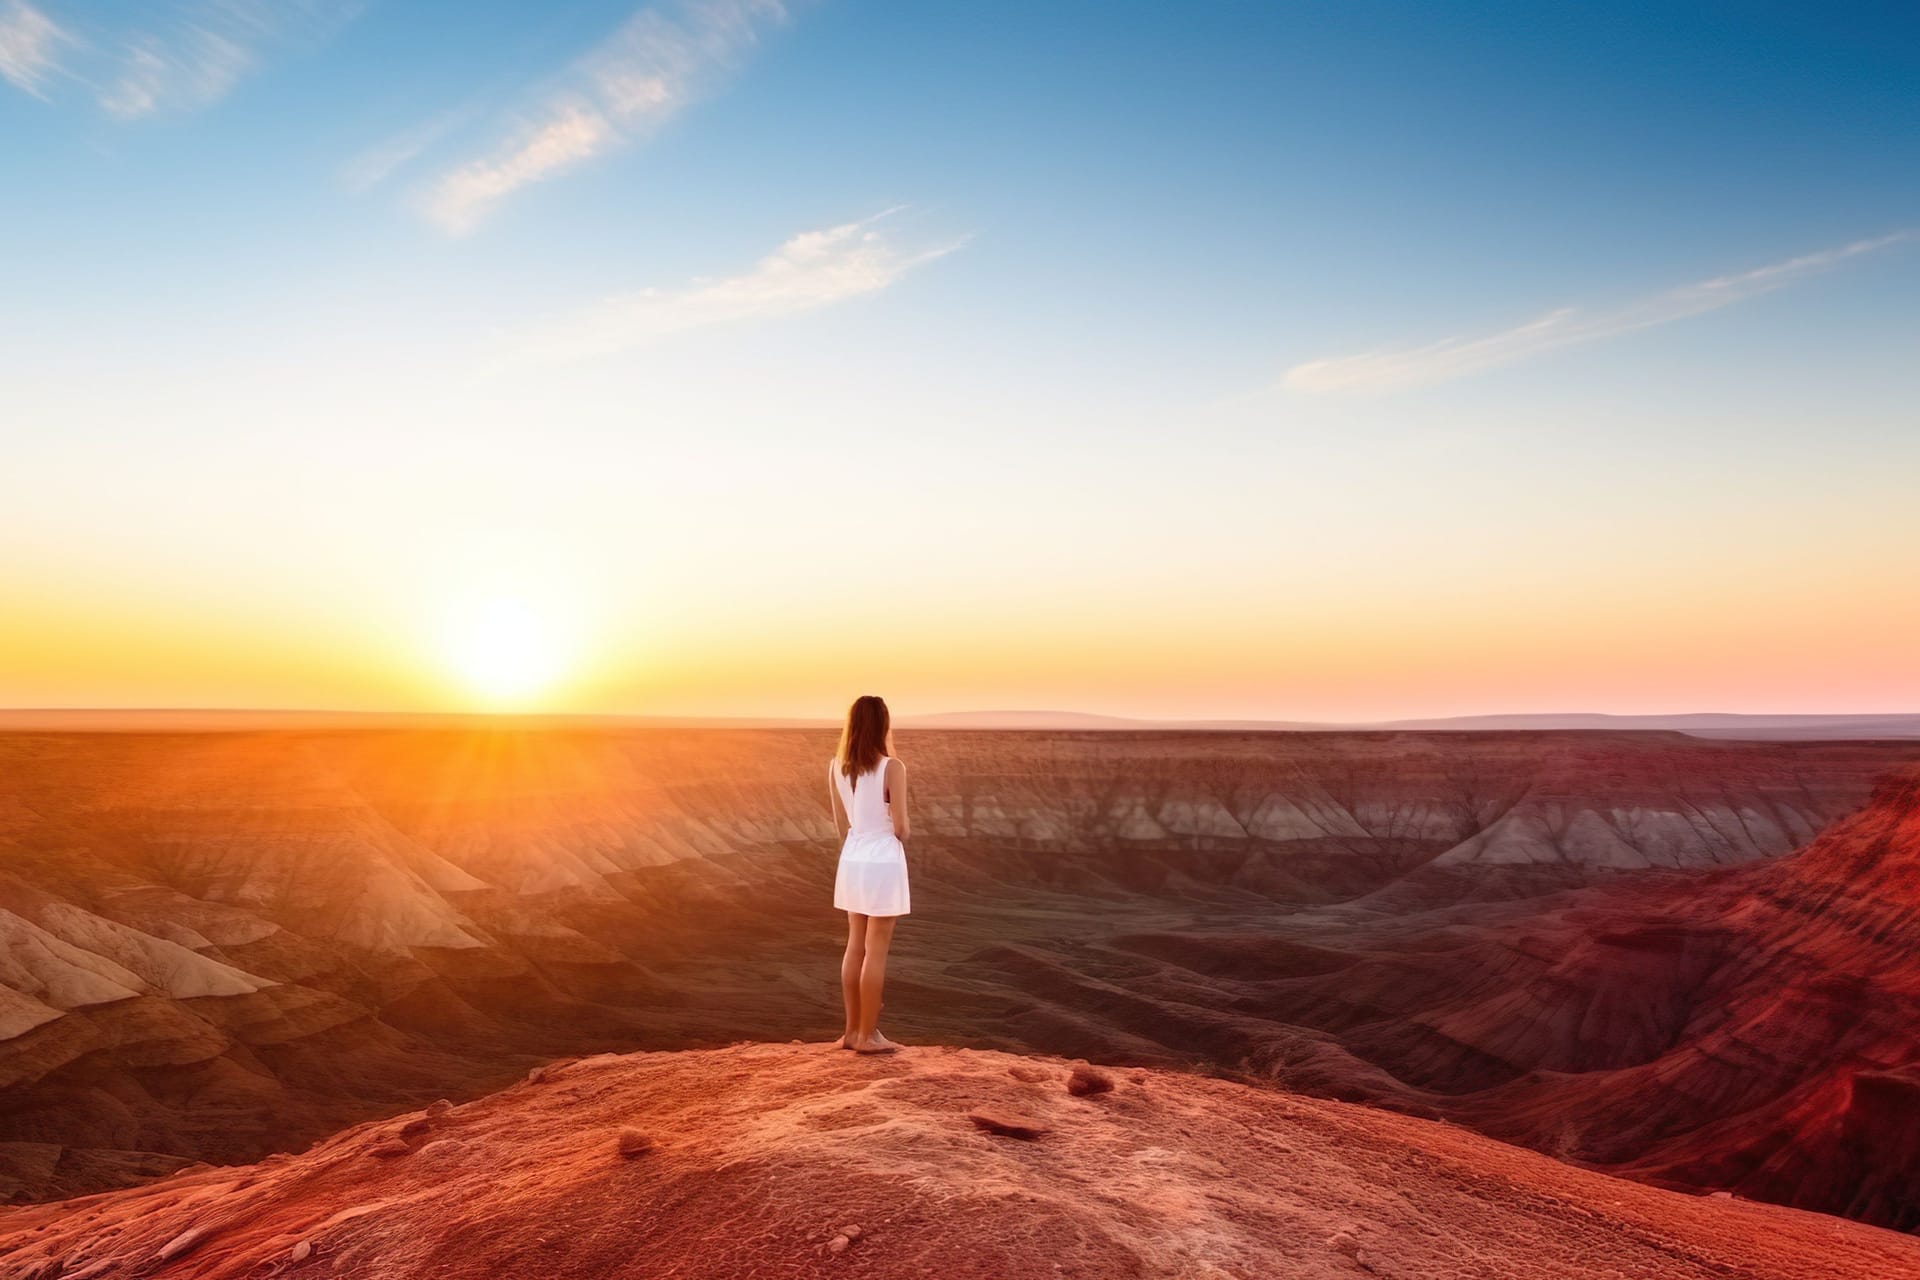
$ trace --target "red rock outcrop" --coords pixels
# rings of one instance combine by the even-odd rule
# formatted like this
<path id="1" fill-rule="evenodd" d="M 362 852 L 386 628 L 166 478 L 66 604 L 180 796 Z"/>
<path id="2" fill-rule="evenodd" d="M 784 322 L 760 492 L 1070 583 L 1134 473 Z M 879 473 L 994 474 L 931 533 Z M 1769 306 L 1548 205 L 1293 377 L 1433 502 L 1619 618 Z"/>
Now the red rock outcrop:
<path id="1" fill-rule="evenodd" d="M 1071 1063 L 966 1050 L 912 1049 L 886 1060 L 857 1059 L 816 1044 L 588 1058 L 439 1116 L 415 1115 L 348 1129 L 302 1154 L 244 1167 L 184 1171 L 150 1185 L 57 1205 L 0 1209 L 0 1273 L 21 1280 L 137 1275 L 200 1280 L 351 1275 L 366 1280 L 458 1280 L 861 1275 L 991 1280 L 1064 1277 L 1344 1280 L 1372 1275 L 1410 1280 L 1601 1280 L 1634 1275 L 1669 1280 L 1877 1280 L 1920 1273 L 1920 1239 L 1775 1206 L 1675 1193 L 1593 1174 L 1450 1126 L 1191 1075 L 1137 1070 L 1097 1097 L 1075 1097 L 1064 1087 Z M 970 1113 L 1025 1115 L 1039 1131 L 1021 1140 L 973 1125 Z M 624 1158 L 614 1136 L 634 1122 L 645 1124 L 653 1144 L 643 1158 Z"/>

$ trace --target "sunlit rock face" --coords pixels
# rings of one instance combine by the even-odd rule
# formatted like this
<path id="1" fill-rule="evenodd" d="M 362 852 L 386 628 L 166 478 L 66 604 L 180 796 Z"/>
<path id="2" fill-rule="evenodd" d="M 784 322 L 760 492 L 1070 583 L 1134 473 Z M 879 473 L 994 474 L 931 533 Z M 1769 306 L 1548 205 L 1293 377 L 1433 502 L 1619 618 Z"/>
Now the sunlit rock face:
<path id="1" fill-rule="evenodd" d="M 830 1036 L 838 1027 L 826 732 L 539 729 L 0 734 L 0 1196 L 42 1198 L 119 1185 L 195 1160 L 244 1161 L 409 1104 L 485 1091 L 559 1054 Z M 899 735 L 913 794 L 915 917 L 901 929 L 888 1007 L 900 1036 L 1163 1064 L 1215 1063 L 1337 1094 L 1438 1110 L 1565 1155 L 1637 1166 L 1657 1148 L 1524 1087 L 1530 1072 L 1632 1069 L 1691 1033 L 1724 957 L 1726 922 L 1681 927 L 1657 911 L 1725 888 L 1861 806 L 1877 778 L 1914 757 L 1914 744 L 1712 743 L 1664 733 L 1223 734 L 927 731 Z M 1846 1132 L 1899 1105 L 1898 1072 L 1878 1071 L 1826 1110 Z M 1721 1176 L 1700 1161 L 1650 1175 L 1701 1180 Z M 1582 912 L 1624 921 L 1587 940 Z"/>

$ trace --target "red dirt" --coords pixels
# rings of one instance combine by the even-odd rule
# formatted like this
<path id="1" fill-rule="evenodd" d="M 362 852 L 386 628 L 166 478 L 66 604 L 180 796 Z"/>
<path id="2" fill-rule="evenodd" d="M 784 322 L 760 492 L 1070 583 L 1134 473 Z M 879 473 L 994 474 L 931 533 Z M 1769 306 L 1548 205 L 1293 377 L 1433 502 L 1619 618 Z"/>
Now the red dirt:
<path id="1" fill-rule="evenodd" d="M 1002 1280 L 1036 1277 L 1345 1280 L 1369 1275 L 1417 1280 L 1695 1280 L 1881 1280 L 1920 1273 L 1920 1241 L 1858 1224 L 1740 1200 L 1684 1196 L 1587 1172 L 1444 1125 L 1195 1076 L 1142 1070 L 1095 1099 L 1068 1094 L 1069 1062 L 920 1047 L 886 1059 L 855 1059 L 822 1045 L 745 1045 L 723 1050 L 589 1058 L 440 1116 L 421 1115 L 353 1128 L 302 1154 L 244 1167 L 187 1171 L 147 1186 L 55 1205 L 0 1210 L 0 1272 L 13 1280 L 133 1276 L 203 1280 L 351 1275 L 359 1280 L 611 1280 L 678 1277 L 853 1276 Z M 1021 1142 L 978 1131 L 965 1117 L 984 1108 L 1031 1115 L 1049 1132 Z M 656 1147 L 641 1159 L 622 1159 L 615 1137 L 631 1124 L 644 1124 Z M 1042 1080 L 1018 1081 L 1011 1067 L 1041 1068 Z M 407 1142 L 409 1155 L 377 1158 L 390 1142 Z M 427 1122 L 409 1141 L 399 1138 L 406 1120 Z"/>

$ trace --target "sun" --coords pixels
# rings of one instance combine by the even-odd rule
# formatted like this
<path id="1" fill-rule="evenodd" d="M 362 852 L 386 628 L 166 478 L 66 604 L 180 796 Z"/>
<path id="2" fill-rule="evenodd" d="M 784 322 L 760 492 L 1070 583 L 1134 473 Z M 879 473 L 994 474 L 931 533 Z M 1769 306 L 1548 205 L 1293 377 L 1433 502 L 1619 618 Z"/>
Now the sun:
<path id="1" fill-rule="evenodd" d="M 447 631 L 446 652 L 452 669 L 471 694 L 495 709 L 523 708 L 551 690 L 566 673 L 572 647 L 553 613 L 536 608 L 529 600 L 515 596 L 494 596 L 477 600 L 458 611 Z"/>

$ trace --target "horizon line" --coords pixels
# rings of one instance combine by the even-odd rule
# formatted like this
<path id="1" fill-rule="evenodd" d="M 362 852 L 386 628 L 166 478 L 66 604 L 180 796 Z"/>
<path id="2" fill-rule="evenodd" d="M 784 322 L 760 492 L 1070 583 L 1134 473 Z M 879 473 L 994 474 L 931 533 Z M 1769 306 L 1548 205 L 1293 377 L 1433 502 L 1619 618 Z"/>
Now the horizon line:
<path id="1" fill-rule="evenodd" d="M 1633 713 L 1588 711 L 1496 712 L 1358 720 L 1300 720 L 1275 717 L 1146 717 L 1054 709 L 1002 708 L 900 715 L 894 725 L 902 730 L 1140 732 L 1540 731 L 1717 729 L 1750 732 L 1887 727 L 1899 737 L 1920 737 L 1920 712 L 1743 712 L 1709 711 Z M 529 728 L 574 726 L 794 730 L 835 729 L 839 715 L 676 714 L 636 712 L 436 710 L 206 706 L 0 706 L 0 731 L 99 731 L 172 728 L 184 731 L 210 731 L 254 725 L 261 728 L 317 728 L 379 722 L 414 725 L 491 723 Z"/>

